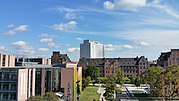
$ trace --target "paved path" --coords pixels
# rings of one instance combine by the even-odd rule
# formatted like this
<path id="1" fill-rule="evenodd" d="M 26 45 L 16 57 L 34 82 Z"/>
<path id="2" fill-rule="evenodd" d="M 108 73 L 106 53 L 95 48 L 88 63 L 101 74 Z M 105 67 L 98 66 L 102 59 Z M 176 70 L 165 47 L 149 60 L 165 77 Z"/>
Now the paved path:
<path id="1" fill-rule="evenodd" d="M 97 93 L 100 93 L 101 94 L 100 97 L 99 101 L 102 101 L 103 98 L 103 101 L 106 101 L 103 95 L 105 93 L 105 89 L 101 86 L 103 85 L 100 85 L 97 91 Z"/>

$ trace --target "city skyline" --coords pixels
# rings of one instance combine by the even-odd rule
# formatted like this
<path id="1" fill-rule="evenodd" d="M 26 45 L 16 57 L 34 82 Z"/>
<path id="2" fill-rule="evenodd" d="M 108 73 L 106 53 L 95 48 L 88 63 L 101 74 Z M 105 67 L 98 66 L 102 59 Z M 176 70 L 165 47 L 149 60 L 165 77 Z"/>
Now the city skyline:
<path id="1" fill-rule="evenodd" d="M 78 60 L 80 55 L 79 52 L 80 43 L 85 39 L 95 40 L 105 45 L 105 57 L 134 57 L 144 55 L 150 60 L 157 59 L 161 52 L 170 50 L 174 48 L 178 49 L 179 47 L 177 44 L 179 42 L 178 38 L 179 32 L 179 8 L 177 5 L 179 1 L 175 0 L 135 0 L 135 2 L 132 0 L 111 0 L 107 1 L 99 0 L 72 0 L 29 0 L 31 1 L 19 0 L 13 1 L 7 0 L 3 0 L 0 4 L 0 13 L 1 22 L 0 31 L 0 53 L 19 54 L 29 56 L 39 56 L 50 57 L 53 51 L 60 51 L 63 53 L 67 53 L 72 60 Z"/>

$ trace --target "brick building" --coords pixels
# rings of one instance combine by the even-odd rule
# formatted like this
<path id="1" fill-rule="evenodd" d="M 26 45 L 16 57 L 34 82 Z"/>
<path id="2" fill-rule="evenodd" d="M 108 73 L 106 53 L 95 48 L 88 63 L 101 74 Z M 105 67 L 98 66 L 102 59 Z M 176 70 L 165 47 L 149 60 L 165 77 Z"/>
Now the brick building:
<path id="1" fill-rule="evenodd" d="M 95 66 L 99 68 L 100 68 L 100 72 L 101 76 L 105 76 L 104 77 L 114 74 L 112 75 L 116 75 L 117 70 L 123 70 L 126 77 L 134 75 L 140 75 L 144 73 L 148 70 L 149 64 L 148 59 L 143 56 L 139 57 L 133 58 L 99 58 L 93 59 L 81 58 L 78 65 L 82 66 L 83 67 Z"/>
<path id="2" fill-rule="evenodd" d="M 61 54 L 60 51 L 54 51 L 51 57 L 51 64 L 54 65 L 67 63 L 72 61 L 70 59 L 67 55 L 68 54 Z"/>
<path id="3" fill-rule="evenodd" d="M 157 65 L 158 65 L 165 68 L 166 67 L 170 66 L 171 65 L 179 65 L 179 49 L 171 49 L 171 51 L 167 52 L 162 52 L 158 59 L 157 60 Z"/>

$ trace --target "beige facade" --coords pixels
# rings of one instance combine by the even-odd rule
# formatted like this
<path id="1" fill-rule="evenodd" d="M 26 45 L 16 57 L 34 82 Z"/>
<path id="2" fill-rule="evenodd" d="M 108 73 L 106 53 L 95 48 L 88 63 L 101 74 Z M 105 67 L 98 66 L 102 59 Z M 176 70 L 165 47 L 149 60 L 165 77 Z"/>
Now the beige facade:
<path id="1" fill-rule="evenodd" d="M 15 65 L 15 56 L 13 55 L 8 55 L 0 54 L 0 67 L 14 67 Z"/>
<path id="2" fill-rule="evenodd" d="M 24 101 L 28 100 L 28 99 L 31 95 L 34 96 L 35 96 L 35 69 L 19 69 L 18 72 L 18 80 L 17 95 L 17 100 L 20 101 Z M 32 83 L 31 81 L 32 78 Z"/>

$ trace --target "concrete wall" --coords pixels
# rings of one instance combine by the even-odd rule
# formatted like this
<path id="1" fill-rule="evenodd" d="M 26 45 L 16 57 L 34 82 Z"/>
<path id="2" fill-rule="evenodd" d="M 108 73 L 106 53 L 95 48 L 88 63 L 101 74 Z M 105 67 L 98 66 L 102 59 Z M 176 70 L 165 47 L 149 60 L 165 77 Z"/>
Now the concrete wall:
<path id="1" fill-rule="evenodd" d="M 15 65 L 15 56 L 13 55 L 6 55 L 0 54 L 0 67 L 14 67 Z M 3 66 L 3 60 L 4 62 L 3 57 L 4 55 L 5 57 L 5 66 Z"/>
<path id="2" fill-rule="evenodd" d="M 27 94 L 28 88 L 27 90 L 28 86 L 27 88 L 28 82 L 27 84 L 28 80 L 28 69 L 19 69 L 18 72 L 18 89 L 17 100 L 20 101 L 24 101 L 28 99 Z"/>

